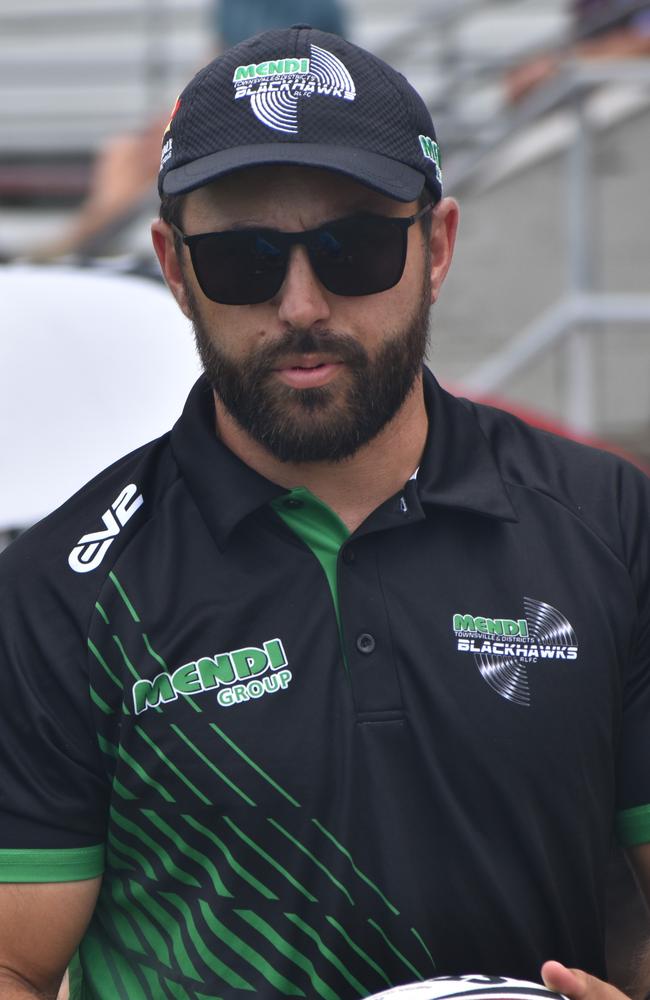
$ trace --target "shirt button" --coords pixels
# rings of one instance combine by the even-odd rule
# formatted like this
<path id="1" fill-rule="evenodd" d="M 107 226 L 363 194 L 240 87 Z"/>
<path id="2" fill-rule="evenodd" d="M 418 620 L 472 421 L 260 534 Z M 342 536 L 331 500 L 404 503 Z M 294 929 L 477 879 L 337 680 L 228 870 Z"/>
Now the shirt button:
<path id="1" fill-rule="evenodd" d="M 343 548 L 342 558 L 344 563 L 349 565 L 355 562 L 356 558 L 356 554 L 354 549 L 350 547 Z"/>
<path id="2" fill-rule="evenodd" d="M 375 638 L 370 633 L 361 633 L 357 638 L 356 643 L 357 649 L 364 654 L 370 654 L 375 650 L 376 644 Z"/>
<path id="3" fill-rule="evenodd" d="M 283 507 L 291 509 L 298 509 L 304 507 L 304 502 L 297 498 L 290 497 L 283 501 Z"/>

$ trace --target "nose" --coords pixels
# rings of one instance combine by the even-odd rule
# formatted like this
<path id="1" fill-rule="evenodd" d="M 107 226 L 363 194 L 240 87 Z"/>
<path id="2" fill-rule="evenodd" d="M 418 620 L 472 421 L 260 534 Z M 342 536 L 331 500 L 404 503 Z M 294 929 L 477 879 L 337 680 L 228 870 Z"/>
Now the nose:
<path id="1" fill-rule="evenodd" d="M 326 292 L 313 271 L 305 246 L 297 245 L 292 248 L 284 281 L 278 294 L 278 318 L 290 327 L 306 329 L 318 322 L 327 320 L 330 315 L 330 308 Z"/>

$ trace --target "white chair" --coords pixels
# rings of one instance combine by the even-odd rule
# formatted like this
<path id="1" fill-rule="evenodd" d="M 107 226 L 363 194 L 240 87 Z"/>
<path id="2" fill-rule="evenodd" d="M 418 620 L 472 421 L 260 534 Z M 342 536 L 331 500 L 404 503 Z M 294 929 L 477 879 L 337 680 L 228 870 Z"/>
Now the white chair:
<path id="1" fill-rule="evenodd" d="M 12 265 L 0 269 L 0 532 L 7 533 L 28 526 L 51 511 L 98 472 L 125 453 L 165 432 L 179 416 L 186 396 L 200 370 L 191 327 L 162 283 L 131 275 L 93 269 Z"/>

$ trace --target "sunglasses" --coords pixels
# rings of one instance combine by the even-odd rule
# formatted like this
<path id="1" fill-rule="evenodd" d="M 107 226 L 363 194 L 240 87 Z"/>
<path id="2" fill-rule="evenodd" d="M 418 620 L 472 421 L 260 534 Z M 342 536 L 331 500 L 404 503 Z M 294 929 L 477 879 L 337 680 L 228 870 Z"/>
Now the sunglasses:
<path id="1" fill-rule="evenodd" d="M 398 283 L 404 271 L 408 241 L 408 229 L 434 207 L 429 203 L 414 215 L 407 217 L 389 217 L 361 214 L 334 221 L 311 230 L 292 233 L 262 228 L 253 228 L 187 235 L 172 223 L 172 228 L 188 247 L 197 281 L 205 296 L 215 302 L 230 305 L 251 305 L 267 301 L 276 295 L 284 282 L 292 246 L 299 244 L 306 248 L 312 269 L 320 282 L 329 292 L 342 296 L 363 296 L 385 291 Z"/>

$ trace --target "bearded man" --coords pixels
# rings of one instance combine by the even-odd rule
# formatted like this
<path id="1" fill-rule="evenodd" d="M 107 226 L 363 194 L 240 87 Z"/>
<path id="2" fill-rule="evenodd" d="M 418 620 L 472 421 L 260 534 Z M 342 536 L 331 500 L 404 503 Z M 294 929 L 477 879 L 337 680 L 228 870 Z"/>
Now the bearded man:
<path id="1" fill-rule="evenodd" d="M 512 416 L 444 393 L 424 364 L 429 312 L 451 263 L 459 206 L 443 194 L 438 144 L 428 109 L 407 81 L 378 58 L 335 36 L 301 25 L 263 33 L 231 49 L 200 72 L 181 95 L 163 139 L 160 216 L 152 236 L 166 283 L 194 328 L 204 371 L 172 433 L 122 459 L 8 549 L 2 560 L 0 759 L 0 993 L 7 1000 L 53 995 L 70 960 L 73 998 L 315 997 L 354 1000 L 407 981 L 472 973 L 543 980 L 575 1000 L 611 1000 L 621 994 L 604 980 L 604 878 L 614 823 L 645 886 L 650 885 L 650 675 L 648 483 L 621 460 L 529 428 Z"/>

